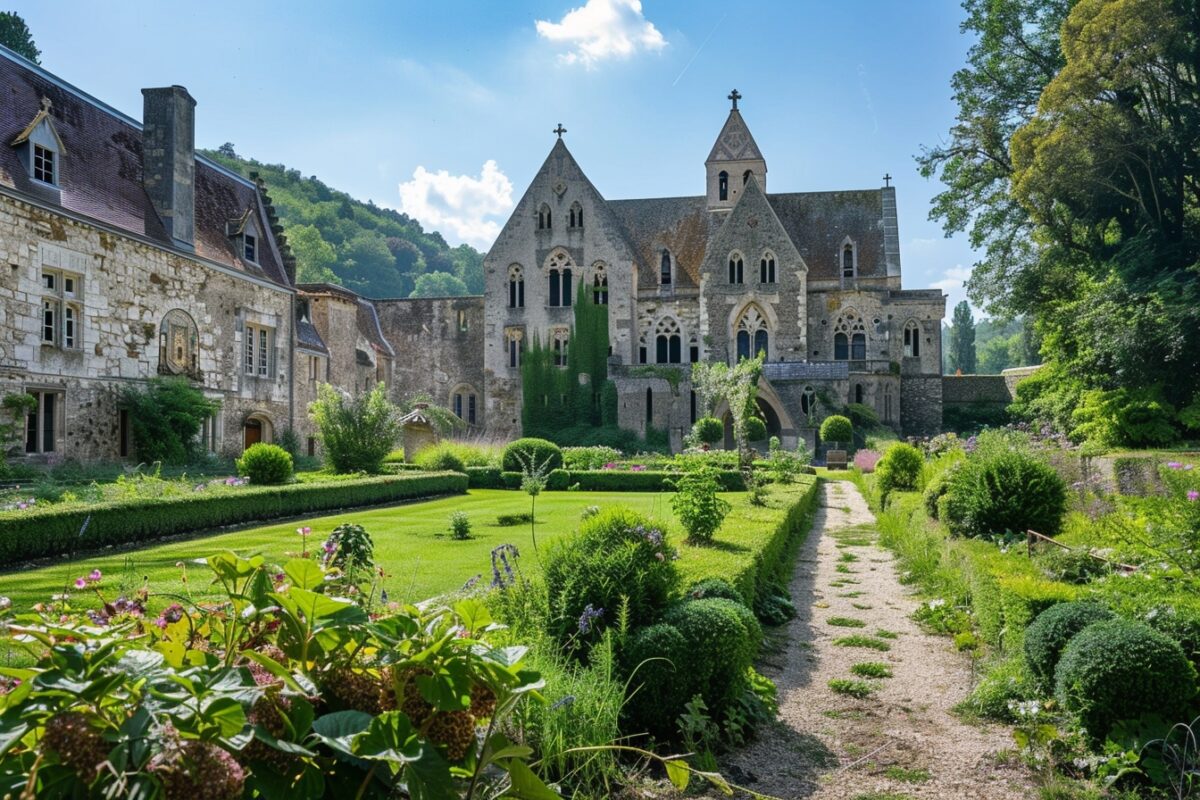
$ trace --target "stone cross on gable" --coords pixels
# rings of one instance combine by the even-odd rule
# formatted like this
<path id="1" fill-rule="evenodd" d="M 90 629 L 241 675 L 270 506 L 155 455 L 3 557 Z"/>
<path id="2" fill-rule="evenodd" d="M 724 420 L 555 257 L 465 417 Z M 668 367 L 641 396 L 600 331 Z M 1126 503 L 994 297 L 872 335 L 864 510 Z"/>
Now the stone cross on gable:
<path id="1" fill-rule="evenodd" d="M 884 177 L 883 175 L 883 179 L 885 183 L 885 187 L 891 186 L 890 185 L 890 181 L 893 177 L 888 174 L 886 172 Z"/>
<path id="2" fill-rule="evenodd" d="M 557 126 L 553 131 L 561 140 L 563 133 L 567 132 L 567 130 L 560 121 Z"/>
<path id="3" fill-rule="evenodd" d="M 737 110 L 738 106 L 738 101 L 743 96 L 734 88 L 731 93 L 727 96 L 732 102 L 732 110 Z"/>

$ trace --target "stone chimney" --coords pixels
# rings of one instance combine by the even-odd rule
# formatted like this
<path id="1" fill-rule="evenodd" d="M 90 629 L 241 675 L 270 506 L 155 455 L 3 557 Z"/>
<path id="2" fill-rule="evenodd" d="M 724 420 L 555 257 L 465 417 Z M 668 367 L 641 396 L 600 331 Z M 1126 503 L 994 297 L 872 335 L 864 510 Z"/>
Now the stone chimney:
<path id="1" fill-rule="evenodd" d="M 143 182 L 153 207 L 169 235 L 178 247 L 194 250 L 195 203 L 194 198 L 195 160 L 194 145 L 194 115 L 195 101 L 183 86 L 143 89 L 144 104 L 143 123 Z"/>

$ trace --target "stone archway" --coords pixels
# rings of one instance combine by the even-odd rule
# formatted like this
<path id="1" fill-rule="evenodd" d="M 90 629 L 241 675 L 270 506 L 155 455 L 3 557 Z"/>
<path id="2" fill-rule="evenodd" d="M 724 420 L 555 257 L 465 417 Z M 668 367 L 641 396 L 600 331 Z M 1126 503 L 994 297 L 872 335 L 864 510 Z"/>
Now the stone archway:
<path id="1" fill-rule="evenodd" d="M 265 415 L 259 414 L 252 414 L 247 416 L 243 424 L 243 449 L 247 449 L 254 444 L 262 442 L 267 443 L 273 442 L 273 425 Z"/>

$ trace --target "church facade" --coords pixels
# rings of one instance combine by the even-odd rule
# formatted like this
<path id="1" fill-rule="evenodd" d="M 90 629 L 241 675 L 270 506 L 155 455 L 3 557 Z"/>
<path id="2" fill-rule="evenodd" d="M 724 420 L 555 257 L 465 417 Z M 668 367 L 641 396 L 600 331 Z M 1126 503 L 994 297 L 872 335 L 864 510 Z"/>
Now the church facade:
<path id="1" fill-rule="evenodd" d="M 758 403 L 770 433 L 790 447 L 804 441 L 811 448 L 820 420 L 854 402 L 872 408 L 883 422 L 910 436 L 937 433 L 941 423 L 941 326 L 946 304 L 941 291 L 903 289 L 895 188 L 814 192 L 768 193 L 766 161 L 737 106 L 740 95 L 734 91 L 732 107 L 705 163 L 704 193 L 689 197 L 607 200 L 597 191 L 565 144 L 561 134 L 485 259 L 484 357 L 486 424 L 496 434 L 515 435 L 520 431 L 520 361 L 523 350 L 533 339 L 569 353 L 573 298 L 580 281 L 608 310 L 611 376 L 618 388 L 619 425 L 643 433 L 650 427 L 667 432 L 677 448 L 700 412 L 687 378 L 690 362 L 735 361 L 761 352 L 766 356 Z M 660 368 L 677 366 L 681 380 L 668 380 Z"/>

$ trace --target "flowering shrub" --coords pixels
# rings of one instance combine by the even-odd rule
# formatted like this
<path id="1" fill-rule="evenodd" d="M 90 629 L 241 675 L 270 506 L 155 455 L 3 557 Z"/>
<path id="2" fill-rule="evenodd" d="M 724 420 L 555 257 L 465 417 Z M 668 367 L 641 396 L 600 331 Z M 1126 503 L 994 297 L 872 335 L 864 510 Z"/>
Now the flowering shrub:
<path id="1" fill-rule="evenodd" d="M 136 796 L 148 799 L 184 797 L 230 799 L 245 797 L 395 796 L 403 788 L 412 796 L 465 798 L 502 795 L 520 786 L 522 796 L 555 796 L 525 764 L 529 751 L 510 742 L 497 723 L 540 686 L 540 676 L 521 667 L 522 648 L 497 649 L 488 640 L 496 625 L 481 602 L 467 598 L 452 605 L 388 606 L 370 612 L 352 601 L 328 593 L 327 572 L 315 561 L 296 558 L 280 567 L 222 552 L 205 560 L 226 599 L 208 606 L 171 605 L 153 622 L 145 618 L 143 597 L 106 604 L 89 618 L 60 601 L 15 616 L 0 603 L 0 629 L 37 658 L 33 667 L 5 670 L 17 681 L 0 690 L 0 787 L 14 796 Z M 90 590 L 99 591 L 100 575 L 83 579 Z M 482 739 L 476 731 L 487 719 L 493 721 Z"/>
<path id="2" fill-rule="evenodd" d="M 568 470 L 594 470 L 604 468 L 606 464 L 618 461 L 621 457 L 620 451 L 614 448 L 605 446 L 591 446 L 589 447 L 567 447 L 562 449 L 563 467 Z"/>
<path id="3" fill-rule="evenodd" d="M 866 474 L 873 473 L 878 462 L 882 456 L 878 451 L 864 449 L 856 452 L 853 461 L 854 466 Z"/>

